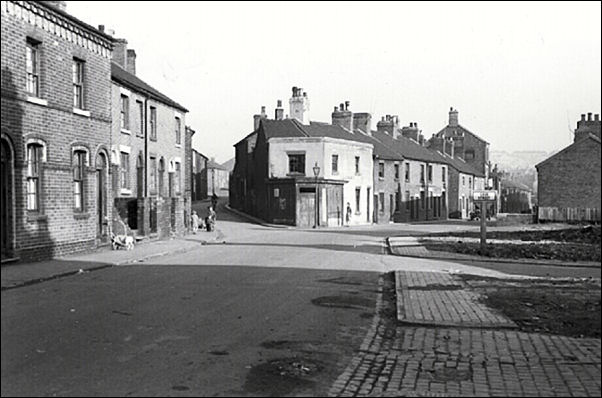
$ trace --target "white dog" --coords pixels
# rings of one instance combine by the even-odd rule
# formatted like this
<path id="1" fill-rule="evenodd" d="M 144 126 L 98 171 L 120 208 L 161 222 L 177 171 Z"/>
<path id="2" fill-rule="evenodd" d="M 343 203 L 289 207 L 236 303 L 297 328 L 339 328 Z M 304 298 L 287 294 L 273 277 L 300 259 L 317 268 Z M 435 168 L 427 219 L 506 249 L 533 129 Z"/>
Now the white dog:
<path id="1" fill-rule="evenodd" d="M 127 250 L 132 250 L 134 247 L 134 237 L 126 235 L 116 235 L 112 234 L 112 244 L 113 250 L 117 250 L 120 248 L 124 248 Z"/>

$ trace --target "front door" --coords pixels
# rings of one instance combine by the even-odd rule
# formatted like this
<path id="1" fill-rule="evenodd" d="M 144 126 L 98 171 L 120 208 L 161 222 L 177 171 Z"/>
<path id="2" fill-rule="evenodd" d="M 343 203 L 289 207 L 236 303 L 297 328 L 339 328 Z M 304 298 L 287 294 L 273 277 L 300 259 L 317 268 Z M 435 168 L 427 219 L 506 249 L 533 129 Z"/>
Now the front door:
<path id="1" fill-rule="evenodd" d="M 1 232 L 1 259 L 3 259 L 11 257 L 12 247 L 12 169 L 12 154 L 10 148 L 5 140 L 1 140 L 1 145 L 1 191 L 0 195 L 1 205 Z"/>
<path id="2" fill-rule="evenodd" d="M 315 196 L 316 196 L 315 192 L 301 192 L 299 195 L 299 211 L 298 215 L 297 226 L 305 228 L 309 228 L 315 226 L 316 214 L 316 205 Z"/>
<path id="3" fill-rule="evenodd" d="M 374 204 L 373 221 L 374 223 L 378 223 L 379 204 L 379 199 L 377 194 L 375 194 L 374 197 Z"/>
<path id="4" fill-rule="evenodd" d="M 98 154 L 96 161 L 97 191 L 97 236 L 100 241 L 104 242 L 108 240 L 107 227 L 108 223 L 107 216 L 107 191 L 106 182 L 107 164 L 105 154 Z"/>

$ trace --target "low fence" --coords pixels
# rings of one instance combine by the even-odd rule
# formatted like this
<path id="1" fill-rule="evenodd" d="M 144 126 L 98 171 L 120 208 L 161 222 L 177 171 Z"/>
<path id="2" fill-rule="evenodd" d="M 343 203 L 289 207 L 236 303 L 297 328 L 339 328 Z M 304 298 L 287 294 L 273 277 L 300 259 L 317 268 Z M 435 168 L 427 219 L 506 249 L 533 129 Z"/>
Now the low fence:
<path id="1" fill-rule="evenodd" d="M 601 220 L 600 213 L 600 208 L 569 208 L 547 207 L 540 207 L 538 211 L 538 217 L 540 221 L 553 221 L 568 222 L 575 221 L 598 222 Z"/>

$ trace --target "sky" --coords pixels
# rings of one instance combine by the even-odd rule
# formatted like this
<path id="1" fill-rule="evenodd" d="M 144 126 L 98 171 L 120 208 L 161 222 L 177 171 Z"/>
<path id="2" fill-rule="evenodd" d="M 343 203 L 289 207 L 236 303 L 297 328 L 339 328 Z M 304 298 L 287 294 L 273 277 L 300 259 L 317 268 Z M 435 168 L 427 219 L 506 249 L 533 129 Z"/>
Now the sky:
<path id="1" fill-rule="evenodd" d="M 416 121 L 427 138 L 447 125 L 449 107 L 459 110 L 459 123 L 488 141 L 492 151 L 557 150 L 570 144 L 577 121 L 584 112 L 601 113 L 601 2 L 534 3 L 413 2 L 311 2 L 307 3 L 271 2 L 103 2 L 67 1 L 67 11 L 90 25 L 102 24 L 115 31 L 115 37 L 125 38 L 137 54 L 137 76 L 187 108 L 186 123 L 196 131 L 192 147 L 222 163 L 235 156 L 233 145 L 253 130 L 253 117 L 264 104 L 271 119 L 278 99 L 283 100 L 286 114 L 292 86 L 303 87 L 310 99 L 310 120 L 330 122 L 333 107 L 348 100 L 352 111 L 372 113 L 373 126 L 385 114 L 398 115 L 402 126 Z"/>

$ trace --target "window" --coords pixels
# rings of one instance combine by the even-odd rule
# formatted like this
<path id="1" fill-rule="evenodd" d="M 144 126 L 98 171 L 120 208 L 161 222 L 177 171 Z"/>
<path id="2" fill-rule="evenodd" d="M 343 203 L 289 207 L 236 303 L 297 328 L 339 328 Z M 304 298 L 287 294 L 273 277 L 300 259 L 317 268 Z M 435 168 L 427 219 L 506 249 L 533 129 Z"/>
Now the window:
<path id="1" fill-rule="evenodd" d="M 40 167 L 43 147 L 38 144 L 29 144 L 27 147 L 27 210 L 34 211 L 39 211 L 40 199 L 40 189 L 41 185 L 40 176 L 41 176 Z"/>
<path id="2" fill-rule="evenodd" d="M 175 174 L 174 179 L 175 177 L 174 186 L 176 194 L 180 194 L 181 184 L 180 185 L 181 177 L 181 165 L 179 162 L 175 162 Z"/>
<path id="3" fill-rule="evenodd" d="M 73 104 L 74 108 L 80 109 L 84 109 L 85 104 L 84 103 L 84 62 L 76 58 L 73 59 L 72 69 L 73 91 Z"/>
<path id="4" fill-rule="evenodd" d="M 176 117 L 175 120 L 175 130 L 176 140 L 176 144 L 179 145 L 181 144 L 181 122 L 179 117 Z"/>
<path id="5" fill-rule="evenodd" d="M 394 164 L 394 177 L 396 180 L 399 179 L 399 164 Z"/>
<path id="6" fill-rule="evenodd" d="M 356 214 L 359 214 L 360 212 L 360 206 L 361 188 L 359 187 L 358 186 L 355 190 L 355 204 Z"/>
<path id="7" fill-rule="evenodd" d="M 422 191 L 420 193 L 421 204 L 421 208 L 424 209 L 425 207 L 426 198 L 425 193 L 426 192 Z"/>
<path id="8" fill-rule="evenodd" d="M 443 187 L 447 186 L 446 185 L 446 168 L 444 167 L 442 167 L 442 179 Z"/>
<path id="9" fill-rule="evenodd" d="M 379 213 L 384 213 L 385 209 L 385 194 L 382 192 L 380 192 L 378 196 L 379 202 Z"/>
<path id="10" fill-rule="evenodd" d="M 399 211 L 399 208 L 401 200 L 400 194 L 401 195 L 400 191 L 397 191 L 395 194 L 395 202 L 394 209 L 395 211 Z"/>
<path id="11" fill-rule="evenodd" d="M 84 189 L 84 168 L 85 164 L 86 152 L 77 150 L 79 151 L 74 151 L 72 164 L 73 170 L 73 184 L 74 188 L 73 192 L 74 198 L 74 209 L 78 211 L 83 211 L 84 209 L 83 201 L 84 199 L 83 193 Z"/>
<path id="12" fill-rule="evenodd" d="M 338 156 L 337 154 L 333 154 L 332 157 L 332 172 L 333 174 L 337 174 L 338 172 Z"/>
<path id="13" fill-rule="evenodd" d="M 405 181 L 408 182 L 410 181 L 410 163 L 406 163 L 405 166 Z"/>
<path id="14" fill-rule="evenodd" d="M 28 38 L 26 48 L 26 88 L 27 92 L 33 96 L 38 97 L 40 96 L 39 87 L 39 44 Z"/>
<path id="15" fill-rule="evenodd" d="M 472 179 L 470 176 L 468 179 L 468 184 L 469 190 L 472 186 Z"/>
<path id="16" fill-rule="evenodd" d="M 465 186 L 465 178 L 463 175 L 462 180 L 462 186 Z"/>
<path id="17" fill-rule="evenodd" d="M 157 173 L 157 161 L 156 157 L 151 156 L 150 159 L 150 174 L 149 187 L 151 194 L 156 194 L 157 184 L 156 185 Z"/>
<path id="18" fill-rule="evenodd" d="M 431 184 L 433 180 L 433 167 L 432 165 L 428 165 L 428 180 Z"/>
<path id="19" fill-rule="evenodd" d="M 120 126 L 122 130 L 129 130 L 129 97 L 125 95 L 121 95 L 121 105 L 120 122 Z"/>
<path id="20" fill-rule="evenodd" d="M 123 189 L 129 189 L 130 187 L 129 166 L 129 154 L 125 152 L 121 152 L 120 165 L 120 179 L 121 183 L 120 187 Z"/>
<path id="21" fill-rule="evenodd" d="M 406 205 L 405 207 L 407 211 L 408 210 L 410 209 L 411 198 L 410 197 L 410 191 L 405 191 Z"/>
<path id="22" fill-rule="evenodd" d="M 425 181 L 425 165 L 421 165 L 421 180 L 420 178 L 421 183 L 424 183 Z"/>
<path id="23" fill-rule="evenodd" d="M 142 136 L 144 133 L 144 106 L 142 101 L 137 100 L 136 103 L 138 111 L 138 122 L 139 120 L 137 136 L 138 135 Z"/>
<path id="24" fill-rule="evenodd" d="M 150 139 L 155 141 L 157 140 L 156 121 L 156 108 L 154 107 L 150 107 Z"/>
<path id="25" fill-rule="evenodd" d="M 357 156 L 355 158 L 355 174 L 358 175 L 360 174 L 360 158 L 361 157 Z"/>
<path id="26" fill-rule="evenodd" d="M 379 162 L 379 166 L 378 173 L 379 178 L 384 178 L 385 171 L 385 167 L 384 162 Z"/>
<path id="27" fill-rule="evenodd" d="M 163 196 L 164 194 L 164 179 L 165 167 L 165 163 L 163 158 L 161 158 L 159 162 L 159 166 L 158 185 L 158 192 L 159 196 Z"/>
<path id="28" fill-rule="evenodd" d="M 303 154 L 289 154 L 289 173 L 292 174 L 300 174 L 305 175 L 305 155 Z"/>

